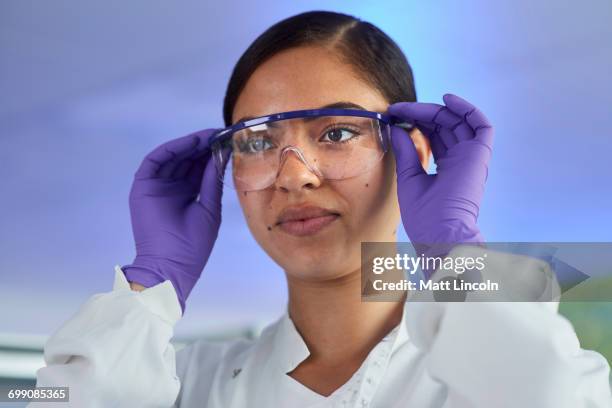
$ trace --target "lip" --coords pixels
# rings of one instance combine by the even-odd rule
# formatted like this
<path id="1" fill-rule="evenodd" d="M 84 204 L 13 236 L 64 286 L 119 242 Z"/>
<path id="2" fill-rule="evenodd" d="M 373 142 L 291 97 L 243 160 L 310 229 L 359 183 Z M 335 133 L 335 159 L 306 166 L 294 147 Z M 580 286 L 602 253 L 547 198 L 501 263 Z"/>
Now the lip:
<path id="1" fill-rule="evenodd" d="M 276 225 L 284 232 L 296 236 L 303 236 L 314 235 L 341 216 L 338 212 L 320 207 L 311 205 L 299 206 L 289 207 L 283 210 L 279 216 Z"/>

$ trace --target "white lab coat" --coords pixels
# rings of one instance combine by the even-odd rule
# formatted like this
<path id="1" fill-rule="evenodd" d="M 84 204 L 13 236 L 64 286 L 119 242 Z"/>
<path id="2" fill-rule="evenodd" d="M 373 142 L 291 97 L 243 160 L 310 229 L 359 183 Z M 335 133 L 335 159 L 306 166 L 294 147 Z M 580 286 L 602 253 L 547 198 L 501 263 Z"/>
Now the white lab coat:
<path id="1" fill-rule="evenodd" d="M 557 313 L 557 303 L 519 302 L 437 303 L 406 303 L 402 320 L 371 352 L 352 378 L 328 397 L 321 396 L 286 375 L 310 354 L 287 312 L 266 328 L 258 339 L 220 342 L 198 341 L 176 352 L 170 342 L 174 325 L 182 315 L 172 284 L 167 281 L 140 292 L 132 291 L 120 268 L 116 265 L 114 291 L 95 295 L 47 341 L 44 351 L 46 366 L 37 371 L 37 386 L 70 386 L 70 407 L 198 407 L 216 408 L 253 407 L 313 407 L 517 408 L 612 408 L 608 363 L 599 353 L 581 349 L 574 330 L 569 321 Z M 51 407 L 53 403 L 30 403 L 30 407 Z"/>

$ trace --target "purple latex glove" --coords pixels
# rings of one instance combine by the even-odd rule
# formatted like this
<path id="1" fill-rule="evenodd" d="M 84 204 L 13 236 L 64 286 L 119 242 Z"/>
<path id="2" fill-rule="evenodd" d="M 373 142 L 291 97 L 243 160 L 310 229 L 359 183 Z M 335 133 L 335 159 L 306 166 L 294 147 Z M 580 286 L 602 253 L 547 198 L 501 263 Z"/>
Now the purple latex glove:
<path id="1" fill-rule="evenodd" d="M 488 164 L 491 156 L 494 131 L 484 114 L 468 102 L 454 94 L 445 94 L 443 98 L 445 106 L 433 103 L 403 102 L 391 105 L 388 110 L 389 114 L 416 125 L 429 140 L 437 169 L 437 175 L 428 175 L 422 167 L 413 142 L 404 129 L 393 126 L 391 135 L 392 145 L 396 159 L 398 197 L 403 225 L 418 254 L 439 255 L 457 243 L 473 243 L 484 242 L 476 222 L 488 172 Z"/>
<path id="2" fill-rule="evenodd" d="M 199 278 L 212 250 L 221 222 L 221 211 L 222 183 L 207 143 L 215 129 L 208 129 L 172 140 L 159 146 L 147 155 L 136 172 L 129 197 L 131 220 L 136 249 L 136 256 L 133 263 L 122 268 L 128 281 L 150 287 L 166 280 L 171 280 L 184 313 L 186 299 Z"/>

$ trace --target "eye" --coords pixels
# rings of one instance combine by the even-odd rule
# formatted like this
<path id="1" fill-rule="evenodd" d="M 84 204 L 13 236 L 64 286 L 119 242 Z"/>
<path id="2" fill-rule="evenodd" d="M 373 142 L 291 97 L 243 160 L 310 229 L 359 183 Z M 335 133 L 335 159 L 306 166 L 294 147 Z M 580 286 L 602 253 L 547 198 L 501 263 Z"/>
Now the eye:
<path id="1" fill-rule="evenodd" d="M 249 154 L 261 153 L 262 152 L 268 150 L 273 147 L 273 144 L 267 139 L 261 137 L 255 138 L 257 137 L 253 137 L 246 140 L 237 142 L 239 152 Z"/>
<path id="2" fill-rule="evenodd" d="M 343 143 L 347 142 L 356 137 L 360 135 L 357 131 L 344 127 L 337 127 L 328 130 L 324 133 L 322 139 L 327 139 L 324 141 L 328 141 L 334 143 Z"/>

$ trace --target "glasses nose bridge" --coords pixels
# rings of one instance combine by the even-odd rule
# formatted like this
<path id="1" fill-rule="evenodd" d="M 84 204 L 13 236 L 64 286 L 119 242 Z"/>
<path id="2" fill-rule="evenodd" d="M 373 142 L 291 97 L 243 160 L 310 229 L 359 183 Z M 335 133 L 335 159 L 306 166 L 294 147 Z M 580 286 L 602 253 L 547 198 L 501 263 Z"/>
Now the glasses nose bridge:
<path id="1" fill-rule="evenodd" d="M 317 176 L 317 177 L 322 178 L 322 175 L 318 168 L 312 166 L 306 158 L 303 152 L 299 147 L 292 145 L 288 145 L 283 147 L 280 154 L 279 163 L 277 173 L 277 179 L 283 167 L 291 152 L 293 152 L 297 157 L 306 167 L 309 171 Z"/>

